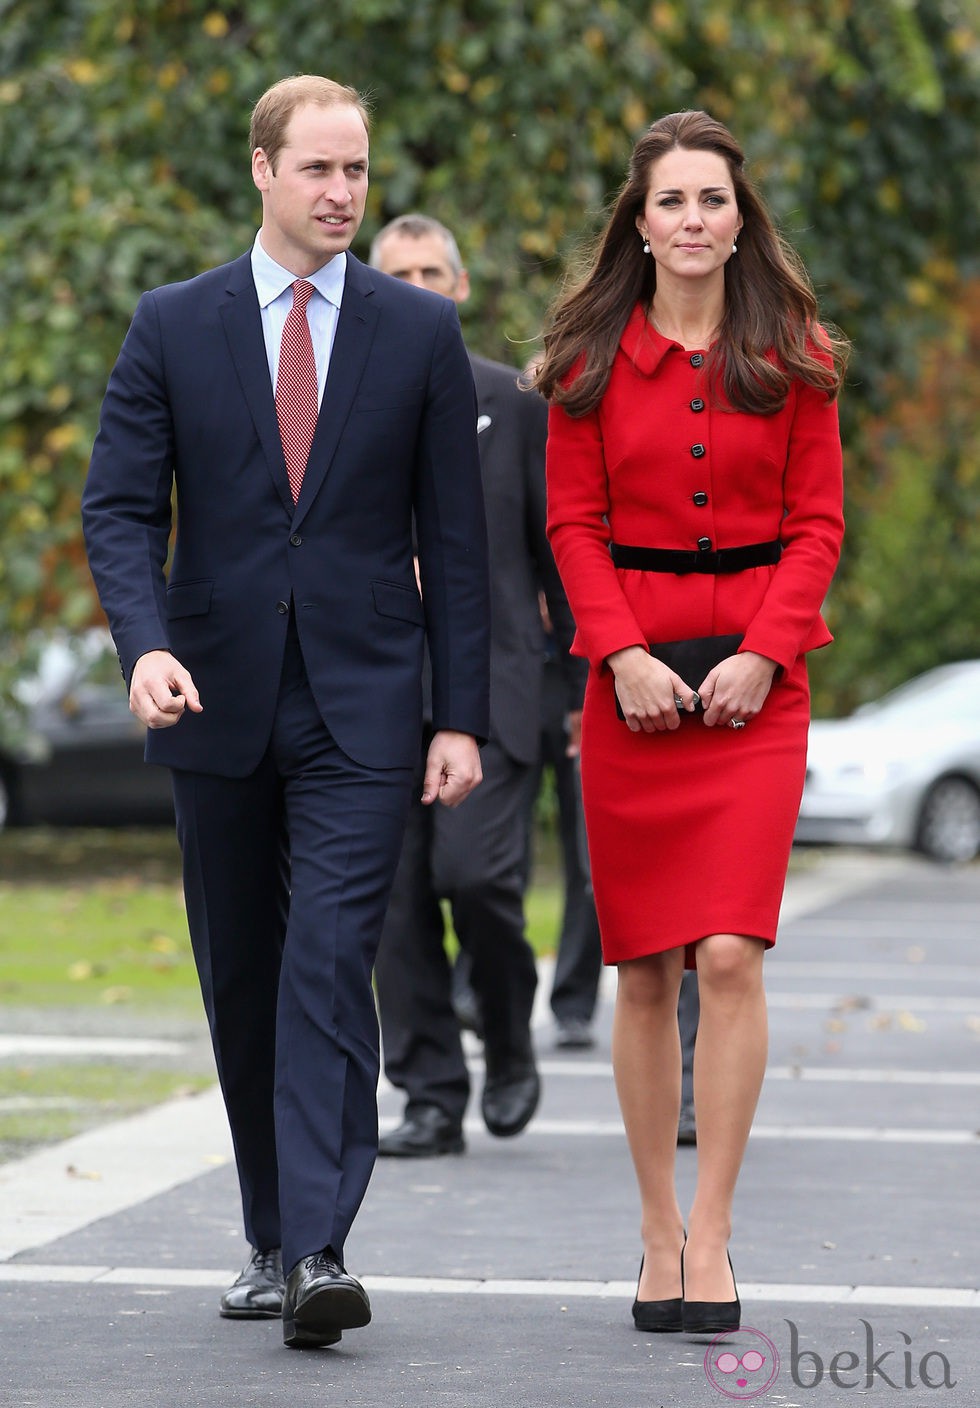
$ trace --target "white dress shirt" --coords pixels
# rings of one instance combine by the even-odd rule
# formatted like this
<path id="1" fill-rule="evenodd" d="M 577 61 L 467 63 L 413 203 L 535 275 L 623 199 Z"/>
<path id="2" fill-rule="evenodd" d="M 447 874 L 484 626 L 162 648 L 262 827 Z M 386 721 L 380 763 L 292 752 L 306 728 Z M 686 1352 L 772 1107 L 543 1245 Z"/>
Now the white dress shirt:
<path id="1" fill-rule="evenodd" d="M 283 327 L 293 304 L 292 286 L 298 276 L 281 266 L 266 253 L 258 232 L 251 251 L 251 267 L 261 312 L 263 333 L 272 386 L 275 391 Z M 307 317 L 313 345 L 318 385 L 318 403 L 322 401 L 344 288 L 346 269 L 346 252 L 342 251 L 306 278 L 316 289 L 307 306 Z"/>

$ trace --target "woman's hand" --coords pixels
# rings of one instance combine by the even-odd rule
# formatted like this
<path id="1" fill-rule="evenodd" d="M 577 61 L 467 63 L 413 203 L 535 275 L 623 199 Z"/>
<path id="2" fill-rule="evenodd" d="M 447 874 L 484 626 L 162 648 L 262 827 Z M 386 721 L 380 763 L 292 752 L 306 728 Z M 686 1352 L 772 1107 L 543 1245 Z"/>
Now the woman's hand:
<path id="1" fill-rule="evenodd" d="M 693 689 L 641 646 L 631 646 L 611 654 L 605 660 L 615 676 L 615 688 L 627 725 L 631 731 L 655 732 L 676 729 L 680 722 L 679 708 L 693 709 Z"/>
<path id="2" fill-rule="evenodd" d="M 748 723 L 759 713 L 769 692 L 777 666 L 776 662 L 750 651 L 744 651 L 725 659 L 708 674 L 699 691 L 705 709 L 704 722 L 706 726 L 729 725 L 732 719 Z"/>

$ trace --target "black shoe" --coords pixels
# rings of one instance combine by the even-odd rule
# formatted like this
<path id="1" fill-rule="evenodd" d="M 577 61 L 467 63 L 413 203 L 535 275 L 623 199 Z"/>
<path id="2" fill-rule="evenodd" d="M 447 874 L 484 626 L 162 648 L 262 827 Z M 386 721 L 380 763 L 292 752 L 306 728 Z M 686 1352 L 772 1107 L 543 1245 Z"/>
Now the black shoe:
<path id="1" fill-rule="evenodd" d="M 291 1271 L 286 1282 L 282 1311 L 284 1344 L 291 1347 L 310 1347 L 334 1345 L 340 1341 L 342 1330 L 366 1326 L 372 1318 L 368 1296 L 358 1281 L 347 1273 L 340 1260 L 329 1247 L 322 1252 L 302 1259 Z"/>
<path id="2" fill-rule="evenodd" d="M 586 1019 L 578 1017 L 570 1017 L 563 1019 L 557 1019 L 557 1032 L 555 1042 L 556 1049 L 589 1049 L 595 1046 L 595 1039 L 590 1028 L 590 1024 Z"/>
<path id="3" fill-rule="evenodd" d="M 285 1287 L 280 1249 L 276 1248 L 265 1252 L 253 1250 L 250 1259 L 236 1280 L 220 1298 L 219 1312 L 222 1317 L 250 1319 L 277 1318 L 281 1315 Z"/>
<path id="4" fill-rule="evenodd" d="M 693 1104 L 682 1104 L 679 1117 L 677 1139 L 677 1145 L 697 1145 L 695 1110 Z"/>
<path id="5" fill-rule="evenodd" d="M 635 1327 L 641 1331 L 655 1333 L 676 1333 L 682 1331 L 682 1298 L 678 1297 L 664 1300 L 648 1301 L 633 1300 L 632 1311 Z M 642 1278 L 644 1261 L 641 1259 L 639 1278 Z M 637 1296 L 639 1291 L 638 1279 Z"/>
<path id="6" fill-rule="evenodd" d="M 536 1111 L 540 1098 L 540 1079 L 532 1058 L 528 1061 L 503 1065 L 491 1075 L 488 1071 L 484 1085 L 481 1104 L 483 1117 L 490 1134 L 499 1137 L 508 1137 L 518 1134 L 527 1126 Z"/>
<path id="7" fill-rule="evenodd" d="M 728 1261 L 732 1276 L 736 1299 L 725 1302 L 696 1302 L 683 1299 L 682 1312 L 682 1326 L 684 1333 L 713 1335 L 737 1331 L 740 1327 L 740 1315 L 741 1309 L 730 1256 Z M 682 1296 L 684 1295 L 684 1254 L 682 1250 L 681 1260 Z"/>
<path id="8" fill-rule="evenodd" d="M 407 1110 L 401 1126 L 380 1139 L 378 1153 L 382 1156 L 406 1158 L 421 1158 L 451 1154 L 463 1154 L 465 1146 L 460 1122 L 454 1120 L 439 1107 L 432 1105 L 417 1105 Z"/>

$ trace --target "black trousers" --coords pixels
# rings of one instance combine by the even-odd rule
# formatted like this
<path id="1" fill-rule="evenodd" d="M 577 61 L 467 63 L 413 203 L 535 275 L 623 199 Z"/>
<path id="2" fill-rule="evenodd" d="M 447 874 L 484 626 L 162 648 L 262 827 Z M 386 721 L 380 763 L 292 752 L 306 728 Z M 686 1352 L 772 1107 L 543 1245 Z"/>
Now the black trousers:
<path id="1" fill-rule="evenodd" d="M 301 1258 L 331 1245 L 339 1255 L 368 1185 L 377 1152 L 378 1033 L 371 974 L 411 793 L 413 769 L 375 771 L 355 763 L 338 748 L 316 709 L 295 631 L 289 633 L 272 739 L 258 770 L 242 779 L 174 770 L 173 781 L 189 927 L 235 1150 L 247 1239 L 262 1251 L 281 1245 L 287 1271 Z"/>
<path id="2" fill-rule="evenodd" d="M 550 767 L 554 775 L 564 887 L 562 915 L 550 1001 L 551 1010 L 558 1022 L 569 1019 L 591 1021 L 595 1009 L 602 962 L 599 929 L 591 888 L 578 759 L 566 757 L 566 689 L 559 665 L 551 658 L 545 665 L 543 680 L 541 755 L 533 789 L 536 796 L 544 767 Z"/>
<path id="3" fill-rule="evenodd" d="M 525 937 L 524 903 L 530 767 L 515 762 L 492 739 L 481 751 L 484 780 L 460 807 L 452 810 L 413 802 L 376 961 L 375 975 L 385 1072 L 392 1084 L 406 1092 L 408 1110 L 419 1104 L 437 1105 L 453 1119 L 462 1120 L 471 1087 L 451 998 L 452 974 L 445 946 L 446 925 L 440 901 L 448 901 L 455 933 L 470 962 L 473 986 L 482 1004 L 487 1071 L 531 1057 L 530 1021 L 537 978 L 533 953 Z"/>

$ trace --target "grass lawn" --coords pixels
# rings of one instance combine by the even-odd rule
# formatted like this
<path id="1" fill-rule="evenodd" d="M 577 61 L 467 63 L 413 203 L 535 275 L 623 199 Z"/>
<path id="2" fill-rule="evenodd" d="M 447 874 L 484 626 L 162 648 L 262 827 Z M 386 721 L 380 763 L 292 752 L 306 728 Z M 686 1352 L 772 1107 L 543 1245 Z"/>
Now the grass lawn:
<path id="1" fill-rule="evenodd" d="M 139 1030 L 140 1018 L 151 1018 L 157 1034 L 170 1018 L 178 1029 L 204 1020 L 185 919 L 177 845 L 169 828 L 96 830 L 12 829 L 0 833 L 0 1033 L 30 1013 L 31 1030 L 49 1032 Z M 53 1140 L 65 1138 L 98 1121 L 113 1118 L 209 1082 L 190 1060 L 184 1070 L 168 1061 L 111 1062 L 91 1056 L 68 1061 L 0 1059 L 0 1162 Z M 554 840 L 542 832 L 535 843 L 535 878 L 528 896 L 528 937 L 539 956 L 554 951 L 561 900 Z"/>

